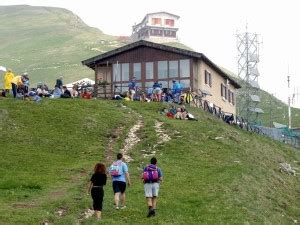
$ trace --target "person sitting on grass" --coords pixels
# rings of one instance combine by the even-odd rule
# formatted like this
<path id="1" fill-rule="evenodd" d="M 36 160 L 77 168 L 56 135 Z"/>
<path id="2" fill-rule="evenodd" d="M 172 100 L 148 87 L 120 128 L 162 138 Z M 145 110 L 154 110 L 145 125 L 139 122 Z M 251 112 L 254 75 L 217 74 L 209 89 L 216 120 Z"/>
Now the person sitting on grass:
<path id="1" fill-rule="evenodd" d="M 63 86 L 63 93 L 61 94 L 61 98 L 71 98 L 71 94 L 69 90 L 68 90 L 66 86 Z"/>
<path id="2" fill-rule="evenodd" d="M 51 98 L 60 98 L 62 94 L 61 90 L 56 84 L 55 87 L 51 96 Z"/>
<path id="3" fill-rule="evenodd" d="M 83 93 L 81 95 L 82 98 L 87 99 L 91 99 L 92 98 L 92 94 L 87 91 L 87 89 L 84 89 Z"/>

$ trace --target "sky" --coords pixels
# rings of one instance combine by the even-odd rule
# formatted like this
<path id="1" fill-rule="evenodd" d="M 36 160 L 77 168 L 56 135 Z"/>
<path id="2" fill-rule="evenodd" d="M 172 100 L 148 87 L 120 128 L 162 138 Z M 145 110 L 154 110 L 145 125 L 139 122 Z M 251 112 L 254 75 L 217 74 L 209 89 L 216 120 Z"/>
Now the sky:
<path id="1" fill-rule="evenodd" d="M 0 0 L 0 5 L 10 5 L 23 4 L 37 6 L 49 6 L 65 8 L 70 10 L 79 16 L 87 25 L 98 28 L 108 35 L 127 36 L 131 35 L 133 25 L 140 22 L 147 13 L 165 11 L 180 16 L 178 35 L 180 42 L 194 49 L 194 51 L 203 53 L 215 63 L 232 71 L 237 74 L 237 41 L 236 34 L 246 32 L 246 24 L 249 32 L 258 34 L 260 41 L 259 53 L 261 61 L 257 64 L 260 75 L 258 79 L 260 87 L 286 103 L 289 95 L 295 94 L 293 106 L 300 108 L 300 66 L 298 53 L 300 53 L 300 15 L 297 0 L 253 0 L 249 1 L 243 0 L 200 0 L 196 1 L 188 0 L 184 1 L 178 0 L 153 0 L 149 1 L 141 0 L 30 0 Z M 290 89 L 288 89 L 287 76 L 290 75 Z"/>

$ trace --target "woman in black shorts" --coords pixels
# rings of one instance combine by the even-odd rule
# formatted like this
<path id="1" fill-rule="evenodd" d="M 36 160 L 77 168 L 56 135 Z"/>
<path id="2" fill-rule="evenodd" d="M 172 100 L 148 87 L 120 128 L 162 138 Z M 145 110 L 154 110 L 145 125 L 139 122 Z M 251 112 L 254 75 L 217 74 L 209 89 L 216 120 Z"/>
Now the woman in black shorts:
<path id="1" fill-rule="evenodd" d="M 90 181 L 90 183 L 88 193 L 92 193 L 91 194 L 93 201 L 93 209 L 95 210 L 95 214 L 98 221 L 99 219 L 100 221 L 101 217 L 102 206 L 104 194 L 103 186 L 106 185 L 107 176 L 106 173 L 106 169 L 105 165 L 101 163 L 97 163 L 94 168 L 94 173 L 91 178 Z"/>

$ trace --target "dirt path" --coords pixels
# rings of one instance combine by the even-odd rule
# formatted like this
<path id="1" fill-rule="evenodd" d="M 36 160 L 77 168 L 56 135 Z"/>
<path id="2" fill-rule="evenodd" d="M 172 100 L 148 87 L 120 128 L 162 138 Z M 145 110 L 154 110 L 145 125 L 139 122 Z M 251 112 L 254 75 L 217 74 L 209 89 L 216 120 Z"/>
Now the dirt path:
<path id="1" fill-rule="evenodd" d="M 136 123 L 131 127 L 123 143 L 123 148 L 119 150 L 123 155 L 124 160 L 127 164 L 135 160 L 130 156 L 130 152 L 141 140 L 138 135 L 139 131 L 143 128 L 144 124 L 142 116 L 131 110 L 131 113 L 136 115 L 138 119 Z M 152 145 L 146 150 L 141 150 L 143 157 L 146 158 L 154 156 L 157 154 L 157 147 L 162 145 L 167 142 L 171 140 L 171 138 L 167 133 L 167 132 L 163 127 L 164 123 L 156 120 L 154 126 L 153 126 L 155 130 L 157 138 L 157 142 Z M 105 158 L 105 162 L 108 166 L 114 159 L 114 147 L 119 139 L 121 135 L 124 130 L 124 126 L 120 126 L 114 130 L 109 138 L 108 145 L 105 151 L 104 158 Z M 82 224 L 83 220 L 87 219 L 93 216 L 94 211 L 90 209 L 86 209 L 81 215 L 79 219 L 78 224 Z"/>
<path id="2" fill-rule="evenodd" d="M 156 120 L 154 126 L 157 138 L 158 138 L 157 142 L 155 143 L 147 149 L 141 150 L 143 157 L 146 158 L 155 156 L 157 153 L 157 148 L 158 146 L 162 146 L 165 143 L 171 140 L 171 137 L 168 135 L 166 130 L 162 127 L 164 123 Z"/>
<path id="3" fill-rule="evenodd" d="M 137 133 L 144 125 L 144 124 L 140 116 L 140 118 L 137 122 L 129 131 L 124 141 L 124 146 L 120 151 L 123 155 L 124 160 L 128 163 L 132 161 L 133 161 L 133 159 L 129 154 L 130 152 L 139 141 L 140 143 L 140 139 L 137 134 Z"/>
<path id="4" fill-rule="evenodd" d="M 113 131 L 109 138 L 108 143 L 108 145 L 106 149 L 105 150 L 104 156 L 106 164 L 108 165 L 109 164 L 114 160 L 115 156 L 113 155 L 114 151 L 114 147 L 118 140 L 119 140 L 120 136 L 122 133 L 124 129 L 124 126 L 120 126 L 114 130 Z"/>

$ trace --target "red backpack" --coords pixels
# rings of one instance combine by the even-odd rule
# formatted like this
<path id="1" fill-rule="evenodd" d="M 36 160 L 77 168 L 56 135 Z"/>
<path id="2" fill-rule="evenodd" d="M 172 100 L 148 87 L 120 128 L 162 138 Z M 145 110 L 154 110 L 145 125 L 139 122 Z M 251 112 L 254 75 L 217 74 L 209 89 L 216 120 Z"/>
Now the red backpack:
<path id="1" fill-rule="evenodd" d="M 143 174 L 143 178 L 144 182 L 158 182 L 159 178 L 158 173 L 158 169 L 156 165 L 153 165 L 151 164 L 147 166 L 144 170 Z"/>

